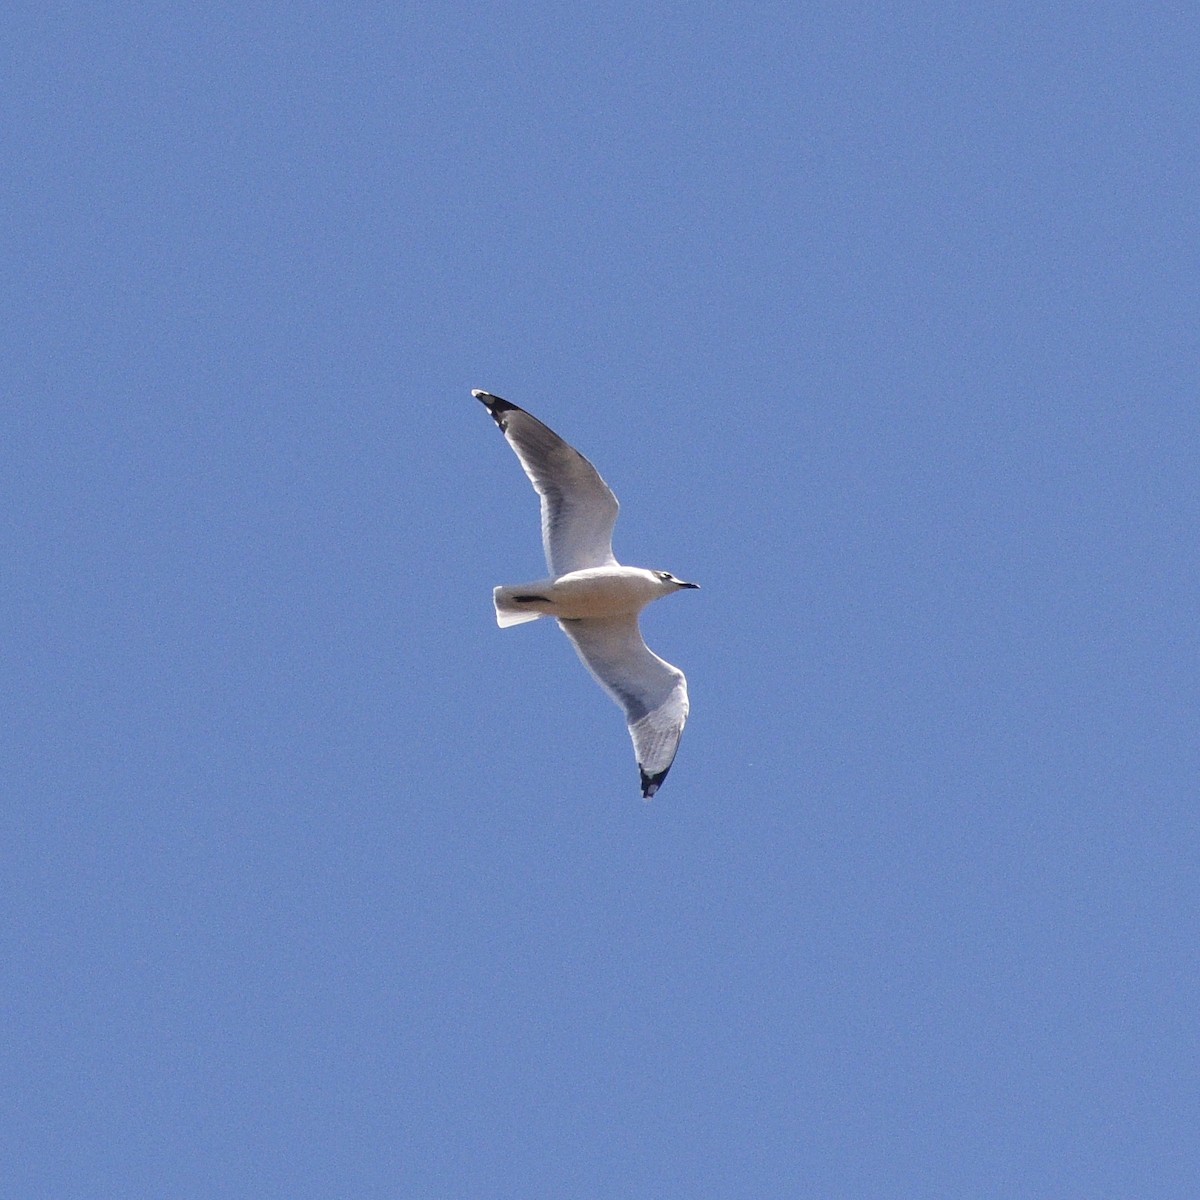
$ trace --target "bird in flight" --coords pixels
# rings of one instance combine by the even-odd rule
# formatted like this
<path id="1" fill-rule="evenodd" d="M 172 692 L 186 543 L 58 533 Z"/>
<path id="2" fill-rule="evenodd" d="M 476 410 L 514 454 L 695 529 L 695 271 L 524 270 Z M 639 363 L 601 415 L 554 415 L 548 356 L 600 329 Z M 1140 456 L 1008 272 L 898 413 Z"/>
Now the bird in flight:
<path id="1" fill-rule="evenodd" d="M 493 599 L 500 628 L 554 616 L 594 678 L 624 711 L 639 767 L 643 797 L 650 800 L 661 786 L 673 762 L 689 711 L 685 674 L 647 649 L 637 622 L 641 609 L 658 598 L 700 585 L 679 580 L 668 572 L 623 566 L 613 556 L 611 538 L 619 507 L 617 500 L 591 463 L 550 429 L 520 407 L 485 391 L 475 390 L 471 394 L 483 403 L 507 440 L 540 497 L 543 546 L 551 577 L 527 583 L 494 588 Z"/>

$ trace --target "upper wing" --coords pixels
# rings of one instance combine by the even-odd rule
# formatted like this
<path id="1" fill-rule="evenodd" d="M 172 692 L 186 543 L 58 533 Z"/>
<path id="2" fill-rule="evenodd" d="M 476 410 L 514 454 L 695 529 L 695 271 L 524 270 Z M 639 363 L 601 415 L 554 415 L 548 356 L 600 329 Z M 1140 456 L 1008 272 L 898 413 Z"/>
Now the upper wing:
<path id="1" fill-rule="evenodd" d="M 651 652 L 642 639 L 636 614 L 617 617 L 559 620 L 559 624 L 571 640 L 584 664 L 601 685 L 625 711 L 640 770 L 644 798 L 650 799 L 659 788 L 671 767 L 690 710 L 684 673 Z"/>
<path id="2" fill-rule="evenodd" d="M 536 418 L 507 401 L 477 389 L 471 393 L 485 405 L 504 434 L 541 499 L 543 545 L 549 569 L 554 577 L 581 569 L 615 563 L 610 542 L 619 507 L 616 498 L 589 461 Z"/>

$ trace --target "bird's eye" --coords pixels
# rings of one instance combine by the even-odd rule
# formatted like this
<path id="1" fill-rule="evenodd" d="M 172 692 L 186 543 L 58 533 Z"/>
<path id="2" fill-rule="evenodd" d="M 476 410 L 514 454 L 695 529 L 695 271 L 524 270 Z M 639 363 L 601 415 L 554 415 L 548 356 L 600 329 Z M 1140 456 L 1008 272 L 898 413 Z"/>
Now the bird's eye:
<path id="1" fill-rule="evenodd" d="M 669 581 L 673 578 L 671 574 L 667 572 L 658 572 L 659 578 L 665 581 Z"/>

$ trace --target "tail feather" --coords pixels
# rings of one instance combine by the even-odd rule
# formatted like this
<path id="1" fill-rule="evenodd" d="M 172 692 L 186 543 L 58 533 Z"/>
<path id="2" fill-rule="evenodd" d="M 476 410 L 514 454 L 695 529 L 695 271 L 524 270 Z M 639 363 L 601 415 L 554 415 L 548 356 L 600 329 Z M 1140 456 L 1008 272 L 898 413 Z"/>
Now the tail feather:
<path id="1" fill-rule="evenodd" d="M 538 583 L 522 585 L 495 587 L 493 596 L 498 626 L 503 628 L 533 621 L 543 616 L 553 615 L 552 603 Z"/>

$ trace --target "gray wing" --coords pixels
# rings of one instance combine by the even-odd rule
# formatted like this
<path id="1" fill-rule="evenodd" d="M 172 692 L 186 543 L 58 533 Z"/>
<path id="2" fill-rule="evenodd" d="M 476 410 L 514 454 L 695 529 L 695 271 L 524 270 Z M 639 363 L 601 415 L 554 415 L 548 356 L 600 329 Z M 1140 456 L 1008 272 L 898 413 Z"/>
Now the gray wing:
<path id="1" fill-rule="evenodd" d="M 689 710 L 686 682 L 683 672 L 652 653 L 644 643 L 635 614 L 617 617 L 559 620 L 559 624 L 572 641 L 581 660 L 604 689 L 624 709 L 641 774 L 643 796 L 648 799 L 659 789 L 674 760 Z"/>
<path id="2" fill-rule="evenodd" d="M 590 462 L 550 429 L 522 409 L 498 397 L 476 389 L 471 394 L 482 402 L 499 426 L 541 498 L 542 532 L 545 555 L 552 575 L 557 576 L 577 570 L 616 563 L 610 542 L 619 507 L 617 500 Z"/>

